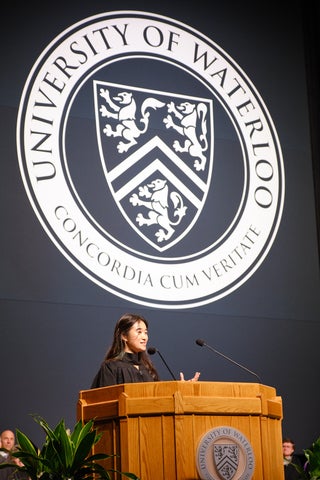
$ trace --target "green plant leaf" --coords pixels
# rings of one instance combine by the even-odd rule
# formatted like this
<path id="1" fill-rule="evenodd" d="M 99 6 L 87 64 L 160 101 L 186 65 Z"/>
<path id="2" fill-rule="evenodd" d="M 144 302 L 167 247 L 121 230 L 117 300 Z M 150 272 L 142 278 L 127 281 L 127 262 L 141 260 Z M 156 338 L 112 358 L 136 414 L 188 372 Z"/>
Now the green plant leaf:
<path id="1" fill-rule="evenodd" d="M 307 460 L 307 463 L 306 478 L 310 480 L 319 480 L 320 478 L 320 436 L 312 445 L 310 448 L 304 450 L 304 453 Z"/>
<path id="2" fill-rule="evenodd" d="M 115 473 L 133 480 L 140 480 L 135 474 L 127 472 L 121 472 L 113 469 L 108 470 L 98 462 L 116 456 L 105 453 L 92 454 L 92 448 L 100 439 L 103 433 L 98 433 L 94 426 L 94 420 L 89 421 L 83 425 L 80 421 L 76 423 L 73 431 L 69 433 L 66 427 L 64 419 L 61 419 L 55 428 L 51 428 L 48 424 L 45 419 L 38 415 L 32 415 L 34 419 L 45 432 L 45 440 L 40 450 L 24 433 L 17 429 L 16 435 L 19 446 L 18 451 L 14 452 L 13 456 L 20 459 L 24 465 L 23 467 L 17 467 L 18 470 L 26 472 L 31 480 L 111 480 L 110 473 Z M 0 464 L 0 468 L 6 468 L 5 464 Z"/>
<path id="3" fill-rule="evenodd" d="M 31 440 L 23 433 L 18 429 L 16 431 L 16 435 L 17 441 L 22 451 L 23 450 L 27 452 L 28 452 L 32 455 L 37 456 L 38 452 L 37 448 Z"/>
<path id="4" fill-rule="evenodd" d="M 66 471 L 70 469 L 72 465 L 74 453 L 75 449 L 70 437 L 67 432 L 65 422 L 61 421 L 58 425 L 55 430 L 55 435 L 58 440 L 55 443 L 56 452 L 59 459 L 61 463 L 62 468 Z"/>
<path id="5" fill-rule="evenodd" d="M 75 445 L 79 443 L 93 428 L 93 424 L 94 424 L 93 420 L 89 420 L 84 426 L 81 421 L 78 421 L 71 436 L 71 438 Z"/>

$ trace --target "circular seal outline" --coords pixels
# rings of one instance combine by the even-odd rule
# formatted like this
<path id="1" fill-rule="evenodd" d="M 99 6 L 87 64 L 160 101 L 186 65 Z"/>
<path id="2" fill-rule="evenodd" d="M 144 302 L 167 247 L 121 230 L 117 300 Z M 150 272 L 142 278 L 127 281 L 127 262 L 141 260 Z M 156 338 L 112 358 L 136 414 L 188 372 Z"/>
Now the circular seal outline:
<path id="1" fill-rule="evenodd" d="M 207 304 L 225 296 L 241 286 L 259 267 L 271 248 L 279 227 L 284 203 L 284 170 L 280 145 L 272 120 L 259 94 L 244 73 L 228 54 L 203 34 L 180 22 L 160 15 L 134 11 L 116 11 L 87 18 L 68 28 L 53 40 L 38 59 L 28 77 L 20 102 L 17 125 L 17 142 L 19 166 L 29 200 L 41 224 L 55 245 L 74 266 L 96 284 L 121 298 L 157 308 L 188 308 Z M 61 155 L 59 148 L 62 115 L 77 83 L 91 69 L 109 53 L 104 38 L 93 45 L 93 32 L 112 29 L 111 41 L 116 42 L 110 57 L 132 54 L 143 51 L 147 55 L 161 55 L 186 65 L 218 91 L 230 109 L 244 139 L 249 158 L 249 177 L 248 200 L 237 226 L 217 249 L 187 262 L 152 262 L 123 250 L 101 237 L 81 212 L 67 187 L 59 159 Z M 72 76 L 60 62 L 61 57 L 67 64 L 77 58 L 72 48 L 86 39 L 85 66 L 79 62 Z M 196 48 L 198 57 L 206 53 L 206 59 L 216 57 L 218 66 L 213 71 L 206 62 L 200 68 L 195 56 Z M 89 239 L 85 246 L 75 242 L 74 232 L 78 233 L 78 239 L 85 233 Z M 42 131 L 36 142 L 33 135 L 40 126 Z"/>
<path id="2" fill-rule="evenodd" d="M 246 437 L 241 431 L 229 426 L 219 426 L 208 431 L 203 435 L 198 444 L 196 455 L 196 464 L 199 475 L 202 480 L 220 480 L 220 477 L 215 476 L 215 468 L 213 458 L 210 454 L 215 444 L 225 440 L 226 441 L 230 441 L 238 446 L 240 450 L 240 455 L 245 462 L 246 463 L 237 469 L 243 468 L 241 473 L 237 471 L 237 480 L 250 480 L 254 474 L 255 462 L 254 452 L 250 443 Z"/>

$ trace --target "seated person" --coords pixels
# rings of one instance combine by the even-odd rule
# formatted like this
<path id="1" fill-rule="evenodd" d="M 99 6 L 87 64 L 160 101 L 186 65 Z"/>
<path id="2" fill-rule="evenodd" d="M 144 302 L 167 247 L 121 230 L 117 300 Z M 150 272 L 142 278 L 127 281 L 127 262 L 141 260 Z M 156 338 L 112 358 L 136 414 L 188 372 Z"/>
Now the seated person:
<path id="1" fill-rule="evenodd" d="M 292 439 L 288 438 L 284 438 L 282 446 L 283 450 L 283 458 L 284 470 L 285 480 L 298 480 L 302 478 L 296 469 L 294 465 L 298 465 L 299 467 L 303 468 L 303 462 L 300 455 L 295 454 L 295 444 Z"/>

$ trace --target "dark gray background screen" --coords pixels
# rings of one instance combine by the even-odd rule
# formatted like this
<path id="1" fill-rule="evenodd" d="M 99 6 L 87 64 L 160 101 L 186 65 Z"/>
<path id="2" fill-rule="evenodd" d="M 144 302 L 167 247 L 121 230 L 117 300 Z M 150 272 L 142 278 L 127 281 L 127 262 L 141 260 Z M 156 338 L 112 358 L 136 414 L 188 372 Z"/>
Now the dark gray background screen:
<path id="1" fill-rule="evenodd" d="M 89 387 L 110 342 L 115 321 L 126 311 L 140 313 L 150 321 L 150 344 L 157 347 L 177 376 L 181 370 L 190 378 L 197 369 L 203 381 L 251 382 L 256 379 L 226 360 L 195 344 L 196 338 L 202 338 L 216 349 L 259 374 L 264 384 L 274 386 L 284 402 L 283 433 L 295 439 L 298 449 L 307 448 L 319 435 L 320 415 L 319 411 L 320 389 L 318 380 L 320 324 L 319 263 L 317 232 L 316 184 L 312 159 L 313 146 L 308 95 L 307 57 L 312 51 L 305 49 L 303 16 L 298 2 L 285 2 L 279 11 L 279 2 L 208 2 L 195 2 L 194 6 L 183 2 L 103 1 L 80 2 L 53 3 L 43 8 L 38 4 L 26 3 L 17 10 L 11 2 L 2 18 L 0 107 L 1 111 L 0 149 L 1 181 L 1 278 L 0 289 L 1 341 L 0 345 L 1 389 L 0 430 L 17 427 L 37 439 L 38 429 L 29 414 L 38 413 L 54 425 L 63 417 L 71 428 L 75 423 L 78 392 Z M 223 298 L 205 306 L 178 310 L 149 308 L 137 305 L 109 293 L 92 282 L 69 263 L 47 236 L 30 205 L 19 171 L 15 134 L 18 107 L 24 84 L 35 61 L 48 44 L 63 30 L 86 17 L 107 11 L 128 9 L 148 11 L 168 16 L 187 24 L 206 35 L 227 52 L 247 74 L 265 102 L 279 136 L 284 158 L 286 191 L 284 209 L 279 231 L 268 255 L 258 270 L 242 286 Z M 163 380 L 170 380 L 170 375 L 157 355 L 154 361 Z M 315 6 L 308 18 L 319 13 Z"/>

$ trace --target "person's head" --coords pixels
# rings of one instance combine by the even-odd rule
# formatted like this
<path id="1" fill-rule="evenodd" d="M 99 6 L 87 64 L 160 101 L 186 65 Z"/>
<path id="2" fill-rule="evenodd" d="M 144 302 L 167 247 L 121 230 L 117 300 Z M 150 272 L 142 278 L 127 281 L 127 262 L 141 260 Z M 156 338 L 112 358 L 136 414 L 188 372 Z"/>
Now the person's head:
<path id="1" fill-rule="evenodd" d="M 105 361 L 110 360 L 120 360 L 124 357 L 125 353 L 138 353 L 140 361 L 143 363 L 155 380 L 159 380 L 159 376 L 146 351 L 148 339 L 148 321 L 140 315 L 128 313 L 125 313 L 118 321 L 115 326 L 113 338 L 113 342 L 105 357 Z"/>
<path id="2" fill-rule="evenodd" d="M 291 438 L 284 438 L 282 443 L 283 455 L 285 457 L 291 457 L 293 454 L 295 449 L 295 445 Z"/>
<path id="3" fill-rule="evenodd" d="M 140 315 L 126 313 L 118 321 L 115 326 L 112 345 L 105 358 L 114 358 L 123 356 L 124 353 L 137 353 L 146 351 L 148 339 L 148 321 Z"/>
<path id="4" fill-rule="evenodd" d="M 0 436 L 2 448 L 4 448 L 8 450 L 12 450 L 15 444 L 15 437 L 14 433 L 10 430 L 4 430 L 1 434 Z"/>

